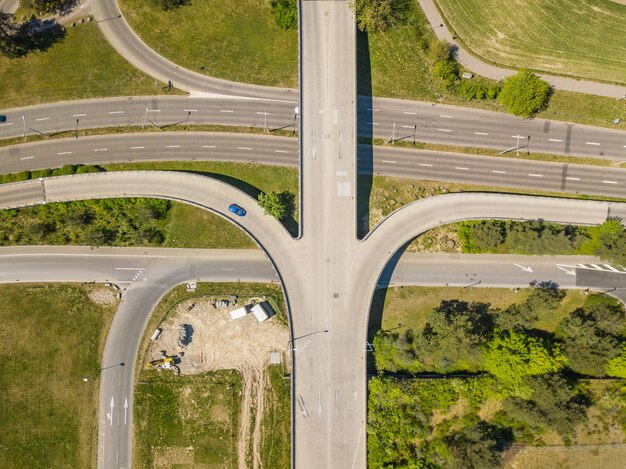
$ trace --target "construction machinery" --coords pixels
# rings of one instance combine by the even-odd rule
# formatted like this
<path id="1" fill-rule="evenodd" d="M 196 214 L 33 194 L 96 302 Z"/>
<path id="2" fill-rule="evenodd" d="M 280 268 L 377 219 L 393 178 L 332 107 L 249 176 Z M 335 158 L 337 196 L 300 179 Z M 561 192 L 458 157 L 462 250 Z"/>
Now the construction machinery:
<path id="1" fill-rule="evenodd" d="M 166 355 L 165 351 L 161 351 L 161 355 L 160 358 L 151 361 L 147 364 L 146 368 L 150 369 L 154 368 L 160 370 L 172 370 L 176 376 L 177 375 L 180 374 L 180 370 L 175 359 L 176 357 Z"/>

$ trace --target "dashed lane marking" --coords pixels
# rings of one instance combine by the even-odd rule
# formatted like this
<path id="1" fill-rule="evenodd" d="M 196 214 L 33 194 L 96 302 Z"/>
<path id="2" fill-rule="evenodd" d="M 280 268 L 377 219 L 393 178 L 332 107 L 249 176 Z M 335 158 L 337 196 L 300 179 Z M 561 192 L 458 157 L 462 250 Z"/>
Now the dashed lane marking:
<path id="1" fill-rule="evenodd" d="M 73 153 L 70 151 L 68 152 L 60 152 L 56 154 L 58 155 L 65 155 Z"/>
<path id="2" fill-rule="evenodd" d="M 601 181 L 605 184 L 618 184 L 618 182 L 616 181 L 606 180 Z"/>
<path id="3" fill-rule="evenodd" d="M 493 173 L 500 174 L 506 174 L 506 171 L 496 170 L 492 170 L 491 172 Z"/>
<path id="4" fill-rule="evenodd" d="M 456 170 L 460 170 L 469 171 L 469 168 L 467 167 L 455 167 Z"/>
<path id="5" fill-rule="evenodd" d="M 414 115 L 418 114 L 416 112 L 412 112 L 404 111 L 403 114 L 408 115 Z"/>
<path id="6" fill-rule="evenodd" d="M 216 146 L 214 145 L 202 145 L 202 148 L 216 148 Z"/>
<path id="7" fill-rule="evenodd" d="M 87 116 L 87 114 L 83 114 L 85 113 L 81 114 L 74 114 L 73 117 L 82 117 Z"/>
<path id="8" fill-rule="evenodd" d="M 220 112 L 225 113 L 232 113 L 235 111 L 231 110 L 220 110 Z"/>
<path id="9" fill-rule="evenodd" d="M 26 160 L 33 159 L 36 157 L 32 156 L 27 156 L 29 157 L 23 157 L 19 159 L 21 160 Z"/>
<path id="10" fill-rule="evenodd" d="M 566 177 L 566 180 L 579 181 L 580 181 L 580 178 L 574 177 Z"/>
<path id="11" fill-rule="evenodd" d="M 166 148 L 180 148 L 180 145 L 166 145 Z"/>
<path id="12" fill-rule="evenodd" d="M 486 136 L 490 134 L 483 132 L 482 132 L 474 132 L 475 135 L 481 135 Z"/>
<path id="13" fill-rule="evenodd" d="M 594 142 L 584 142 L 588 145 L 600 146 L 598 145 L 600 145 L 600 143 Z"/>
<path id="14" fill-rule="evenodd" d="M 388 163 L 395 164 L 396 162 L 397 161 L 389 160 L 382 160 L 383 163 Z"/>
<path id="15" fill-rule="evenodd" d="M 288 153 L 288 151 L 286 150 L 274 150 L 274 152 L 279 153 Z"/>
<path id="16" fill-rule="evenodd" d="M 11 123 L 6 123 L 0 124 L 0 127 L 8 126 L 13 125 L 12 121 Z"/>
<path id="17" fill-rule="evenodd" d="M 540 178 L 544 176 L 541 174 L 532 173 L 528 173 L 528 176 L 531 177 L 538 177 Z"/>
<path id="18" fill-rule="evenodd" d="M 564 140 L 560 139 L 554 139 L 550 138 L 549 141 L 554 142 L 561 142 Z"/>
<path id="19" fill-rule="evenodd" d="M 440 132 L 452 132 L 452 130 L 450 129 L 436 129 Z"/>
<path id="20" fill-rule="evenodd" d="M 428 167 L 432 167 L 434 165 L 430 164 L 422 163 L 418 163 L 418 166 Z"/>
<path id="21" fill-rule="evenodd" d="M 253 150 L 253 148 L 249 147 L 238 147 L 239 150 Z"/>
<path id="22" fill-rule="evenodd" d="M 438 117 L 445 118 L 454 118 L 454 116 L 448 115 L 441 115 Z"/>
<path id="23" fill-rule="evenodd" d="M 50 117 L 44 117 L 42 118 L 37 118 L 34 120 L 39 121 L 45 121 L 50 120 Z"/>
<path id="24" fill-rule="evenodd" d="M 130 149 L 144 149 L 144 146 L 131 146 Z"/>
<path id="25" fill-rule="evenodd" d="M 122 114 L 125 112 L 123 111 L 109 111 L 109 114 Z"/>

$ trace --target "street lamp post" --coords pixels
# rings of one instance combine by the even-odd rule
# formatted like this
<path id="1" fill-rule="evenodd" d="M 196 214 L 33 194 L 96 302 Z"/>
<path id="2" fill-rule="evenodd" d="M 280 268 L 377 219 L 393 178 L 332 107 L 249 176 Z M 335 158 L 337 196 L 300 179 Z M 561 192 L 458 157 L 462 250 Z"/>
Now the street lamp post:
<path id="1" fill-rule="evenodd" d="M 290 344 L 295 345 L 296 340 L 311 336 L 316 334 L 329 332 L 329 329 L 324 329 L 326 330 L 322 330 L 313 332 L 297 337 L 293 338 L 288 341 L 287 348 L 290 349 Z M 291 348 L 292 352 L 296 348 Z"/>

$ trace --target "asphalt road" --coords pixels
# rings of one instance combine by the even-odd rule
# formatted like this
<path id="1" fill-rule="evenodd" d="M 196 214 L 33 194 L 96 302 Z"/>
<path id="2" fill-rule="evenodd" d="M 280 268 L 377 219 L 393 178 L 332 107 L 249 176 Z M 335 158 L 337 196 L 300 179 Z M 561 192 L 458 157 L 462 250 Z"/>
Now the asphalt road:
<path id="1" fill-rule="evenodd" d="M 365 137 L 434 143 L 495 149 L 502 151 L 516 147 L 519 143 L 520 152 L 545 153 L 601 158 L 626 162 L 626 131 L 580 125 L 540 119 L 522 119 L 507 114 L 461 107 L 379 98 L 369 99 L 361 96 L 358 100 L 358 135 Z M 294 111 L 297 99 L 286 103 L 248 99 L 206 99 L 174 97 L 137 98 L 133 97 L 75 101 L 1 110 L 8 120 L 0 125 L 0 139 L 26 135 L 49 134 L 76 129 L 135 126 L 153 126 L 166 127 L 173 124 L 205 124 L 292 130 L 300 125 Z"/>
<path id="2" fill-rule="evenodd" d="M 99 164 L 116 162 L 167 161 L 217 161 L 250 162 L 286 166 L 298 166 L 298 143 L 295 139 L 265 135 L 190 132 L 174 132 L 165 134 L 127 134 L 63 139 L 4 147 L 0 147 L 0 173 L 12 173 L 21 171 L 59 167 L 68 164 Z M 620 198 L 626 198 L 626 170 L 620 168 L 544 162 L 537 161 L 384 147 L 370 147 L 361 145 L 357 168 L 360 173 L 426 180 L 447 181 L 481 185 L 553 192 L 586 194 Z"/>

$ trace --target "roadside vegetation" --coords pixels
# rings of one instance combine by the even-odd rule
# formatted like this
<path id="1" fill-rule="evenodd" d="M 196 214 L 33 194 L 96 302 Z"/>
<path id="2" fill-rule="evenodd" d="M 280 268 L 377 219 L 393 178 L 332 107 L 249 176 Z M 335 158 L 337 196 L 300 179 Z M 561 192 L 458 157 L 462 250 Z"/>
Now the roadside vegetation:
<path id="1" fill-rule="evenodd" d="M 503 0 L 435 0 L 445 19 L 460 42 L 475 54 L 490 62 L 508 67 L 521 67 L 598 81 L 605 81 L 626 84 L 626 37 L 622 32 L 626 19 L 626 8 L 618 2 L 607 0 L 598 0 L 591 2 L 583 0 L 526 0 L 522 3 Z M 524 10 L 520 19 L 520 7 Z"/>
<path id="2" fill-rule="evenodd" d="M 0 466 L 8 468 L 23 467 L 87 468 L 92 466 L 97 457 L 96 444 L 100 359 L 105 337 L 117 303 L 114 292 L 96 285 L 33 284 L 15 285 L 0 285 L 0 296 L 2 303 L 0 310 L 2 354 L 4 365 L 0 370 L 0 385 L 3 395 L 0 401 L 0 430 L 2 437 L 0 448 Z"/>
<path id="3" fill-rule="evenodd" d="M 373 467 L 395 467 L 417 462 L 428 467 L 459 467 L 470 468 L 501 467 L 504 454 L 513 444 L 535 446 L 550 445 L 561 448 L 560 458 L 571 444 L 583 458 L 587 450 L 574 446 L 623 442 L 626 427 L 623 410 L 626 406 L 626 389 L 624 380 L 610 381 L 605 378 L 623 373 L 623 348 L 626 343 L 626 316 L 622 305 L 611 299 L 597 295 L 585 296 L 578 292 L 565 293 L 552 284 L 540 284 L 527 291 L 447 289 L 408 287 L 387 290 L 381 329 L 376 334 L 373 342 L 376 374 L 369 382 L 368 429 L 368 464 Z M 598 381 L 589 381 L 587 377 L 602 378 Z M 516 458 L 513 451 L 506 459 Z"/>
<path id="4" fill-rule="evenodd" d="M 125 61 L 106 41 L 94 23 L 86 23 L 67 29 L 63 39 L 50 46 L 46 51 L 32 52 L 21 58 L 11 58 L 0 55 L 0 85 L 1 107 L 6 108 L 48 102 L 109 96 L 148 95 L 158 95 L 166 93 L 162 83 L 155 86 L 155 80 L 139 71 Z"/>

